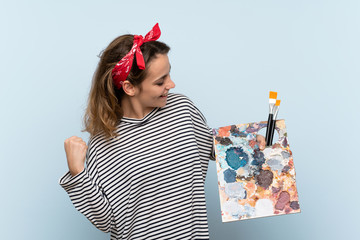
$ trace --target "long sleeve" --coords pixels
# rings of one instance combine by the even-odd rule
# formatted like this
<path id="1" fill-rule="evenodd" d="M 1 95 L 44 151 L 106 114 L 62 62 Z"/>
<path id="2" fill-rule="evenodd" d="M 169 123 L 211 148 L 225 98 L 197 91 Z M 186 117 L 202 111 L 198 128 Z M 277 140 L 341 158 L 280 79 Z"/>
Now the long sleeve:
<path id="1" fill-rule="evenodd" d="M 213 141 L 212 128 L 209 127 L 207 123 L 206 119 L 199 109 L 195 106 L 191 100 L 189 98 L 191 105 L 190 103 L 190 108 L 191 116 L 195 129 L 197 136 L 197 137 L 199 144 L 200 152 L 202 156 L 202 158 L 206 158 L 211 160 L 215 160 L 215 154 Z"/>
<path id="2" fill-rule="evenodd" d="M 72 178 L 68 172 L 59 182 L 68 193 L 75 207 L 87 217 L 97 228 L 110 233 L 110 239 L 148 240 L 155 239 L 209 239 L 205 192 L 205 182 L 213 145 L 212 131 L 207 125 L 204 117 L 188 98 L 181 94 L 169 93 L 166 105 L 160 108 L 156 108 L 141 119 L 123 117 L 117 126 L 118 137 L 108 141 L 102 133 L 92 137 L 89 144 L 86 160 L 87 166 L 85 170 Z"/>
<path id="3" fill-rule="evenodd" d="M 91 141 L 89 141 L 88 148 L 86 155 L 86 168 L 81 172 L 75 176 L 71 176 L 70 172 L 67 172 L 64 176 L 60 178 L 59 183 L 68 194 L 75 208 L 80 212 L 96 227 L 100 230 L 105 232 L 109 232 L 112 224 L 113 224 L 113 215 L 111 207 L 107 198 L 102 189 L 100 179 L 98 175 L 97 160 L 97 155 L 96 148 L 91 145 Z"/>

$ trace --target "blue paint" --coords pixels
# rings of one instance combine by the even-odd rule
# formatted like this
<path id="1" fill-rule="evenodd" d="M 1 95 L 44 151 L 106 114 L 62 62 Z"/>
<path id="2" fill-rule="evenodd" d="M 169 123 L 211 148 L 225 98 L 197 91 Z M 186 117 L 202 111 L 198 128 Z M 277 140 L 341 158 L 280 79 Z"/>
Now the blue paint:
<path id="1" fill-rule="evenodd" d="M 245 153 L 242 148 L 238 149 L 241 151 L 238 154 L 240 159 L 241 159 L 240 163 L 240 167 L 244 167 L 249 161 L 249 157 L 248 154 Z"/>
<path id="2" fill-rule="evenodd" d="M 246 165 L 248 161 L 249 160 L 243 159 L 240 161 L 240 167 L 242 167 Z M 246 156 L 247 156 L 247 155 L 246 154 Z"/>
<path id="3" fill-rule="evenodd" d="M 231 168 L 235 170 L 246 165 L 248 163 L 249 159 L 248 155 L 245 153 L 241 147 L 237 148 L 231 147 L 233 148 L 229 148 L 226 152 L 226 161 Z"/>
<path id="4" fill-rule="evenodd" d="M 251 165 L 259 166 L 260 164 L 257 160 L 253 160 L 251 163 Z"/>
<path id="5" fill-rule="evenodd" d="M 255 208 L 250 205 L 247 203 L 246 203 L 244 207 L 245 211 L 247 217 L 254 217 L 255 215 Z"/>
<path id="6" fill-rule="evenodd" d="M 261 166 L 264 162 L 265 164 L 265 160 L 264 153 L 259 150 L 254 150 L 253 156 L 254 160 L 251 163 L 251 164 L 257 166 Z"/>
<path id="7" fill-rule="evenodd" d="M 270 167 L 272 171 L 278 171 L 279 174 L 281 174 L 281 172 L 284 167 L 284 165 L 282 163 L 282 156 L 278 155 L 277 155 L 275 156 L 274 156 L 270 159 L 267 160 L 267 163 L 269 167 Z"/>
<path id="8" fill-rule="evenodd" d="M 231 168 L 235 170 L 237 170 L 240 166 L 240 160 L 238 156 L 235 151 L 235 148 L 231 148 L 226 151 L 226 161 Z"/>
<path id="9" fill-rule="evenodd" d="M 237 137 L 245 137 L 248 135 L 243 132 L 240 132 L 238 128 L 234 125 L 232 125 L 230 131 L 231 135 Z"/>
<path id="10" fill-rule="evenodd" d="M 225 170 L 223 174 L 224 174 L 224 180 L 228 183 L 235 182 L 236 180 L 236 172 L 233 170 L 229 168 L 230 169 Z"/>
<path id="11" fill-rule="evenodd" d="M 282 151 L 281 154 L 283 158 L 289 158 L 290 156 L 290 154 L 286 151 Z"/>
<path id="12" fill-rule="evenodd" d="M 221 168 L 223 169 L 227 169 L 229 167 L 227 163 L 227 162 L 222 159 L 220 159 L 219 162 Z"/>

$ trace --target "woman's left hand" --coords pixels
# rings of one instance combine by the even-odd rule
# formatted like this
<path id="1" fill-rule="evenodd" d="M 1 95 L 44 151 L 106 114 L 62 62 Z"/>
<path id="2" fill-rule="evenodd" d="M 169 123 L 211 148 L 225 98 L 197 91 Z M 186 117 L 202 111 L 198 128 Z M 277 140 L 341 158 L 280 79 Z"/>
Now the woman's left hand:
<path id="1" fill-rule="evenodd" d="M 264 136 L 258 134 L 257 136 L 256 134 L 256 140 L 258 144 L 260 150 L 264 150 L 266 146 L 266 141 Z"/>

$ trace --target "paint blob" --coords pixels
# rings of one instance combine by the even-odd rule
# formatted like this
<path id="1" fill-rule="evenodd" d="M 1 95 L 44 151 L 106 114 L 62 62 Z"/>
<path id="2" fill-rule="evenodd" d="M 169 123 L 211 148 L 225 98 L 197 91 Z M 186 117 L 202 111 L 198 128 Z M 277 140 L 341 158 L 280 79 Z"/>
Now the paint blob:
<path id="1" fill-rule="evenodd" d="M 226 152 L 226 160 L 229 166 L 235 170 L 236 170 L 240 167 L 242 167 L 246 165 L 248 161 L 248 156 L 243 150 L 240 146 L 239 148 L 229 148 Z"/>
<path id="2" fill-rule="evenodd" d="M 267 170 L 260 170 L 260 174 L 256 177 L 257 183 L 257 184 L 265 189 L 267 189 L 271 184 L 273 180 L 273 173 L 271 171 Z"/>
<path id="3" fill-rule="evenodd" d="M 223 137 L 217 137 L 216 140 L 219 141 L 220 144 L 224 145 L 228 145 L 233 144 L 231 140 L 230 139 L 226 137 L 222 138 Z"/>
<path id="4" fill-rule="evenodd" d="M 232 183 L 229 183 L 225 185 L 225 192 L 229 197 L 233 198 L 242 199 L 246 198 L 246 190 L 244 188 L 242 183 L 240 182 L 236 182 Z"/>
<path id="5" fill-rule="evenodd" d="M 273 203 L 270 199 L 260 199 L 256 202 L 255 207 L 255 213 L 257 217 L 261 217 L 266 216 L 273 215 L 274 212 Z"/>
<path id="6" fill-rule="evenodd" d="M 295 210 L 298 210 L 300 207 L 298 201 L 293 201 L 290 203 L 290 207 Z"/>
<path id="7" fill-rule="evenodd" d="M 266 164 L 270 167 L 272 171 L 276 171 L 281 172 L 284 167 L 284 165 L 282 161 L 283 160 L 281 156 L 282 155 L 277 155 L 275 156 L 274 156 L 270 159 L 266 161 Z"/>
<path id="8" fill-rule="evenodd" d="M 288 204 L 290 201 L 290 194 L 288 192 L 284 191 L 282 192 L 281 192 L 277 202 L 275 206 L 275 209 L 279 210 L 283 210 L 286 204 Z"/>
<path id="9" fill-rule="evenodd" d="M 231 169 L 228 169 L 224 171 L 224 180 L 228 183 L 235 182 L 236 180 L 236 173 L 235 171 Z"/>

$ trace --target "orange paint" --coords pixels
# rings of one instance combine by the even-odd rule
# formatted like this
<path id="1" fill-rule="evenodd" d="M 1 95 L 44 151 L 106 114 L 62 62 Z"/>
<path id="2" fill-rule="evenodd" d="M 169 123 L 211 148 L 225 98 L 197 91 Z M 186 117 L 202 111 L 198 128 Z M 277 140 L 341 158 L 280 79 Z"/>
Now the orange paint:
<path id="1" fill-rule="evenodd" d="M 230 132 L 231 126 L 225 126 L 227 127 L 222 127 L 218 129 L 218 136 L 222 137 L 226 137 L 230 136 Z"/>
<path id="2" fill-rule="evenodd" d="M 253 147 L 258 143 L 256 141 L 252 140 L 249 141 L 249 145 L 251 148 L 255 148 Z"/>
<path id="3" fill-rule="evenodd" d="M 256 203 L 256 201 L 252 199 L 247 199 L 249 200 L 245 203 L 248 203 L 250 206 L 255 207 Z M 245 205 L 245 204 L 244 203 L 244 205 Z"/>
<path id="4" fill-rule="evenodd" d="M 253 190 L 255 187 L 254 183 L 250 182 L 249 181 L 246 185 L 246 188 L 250 190 Z"/>
<path id="5" fill-rule="evenodd" d="M 290 159 L 288 163 L 288 164 L 291 169 L 295 167 L 294 166 L 293 159 Z"/>

